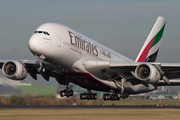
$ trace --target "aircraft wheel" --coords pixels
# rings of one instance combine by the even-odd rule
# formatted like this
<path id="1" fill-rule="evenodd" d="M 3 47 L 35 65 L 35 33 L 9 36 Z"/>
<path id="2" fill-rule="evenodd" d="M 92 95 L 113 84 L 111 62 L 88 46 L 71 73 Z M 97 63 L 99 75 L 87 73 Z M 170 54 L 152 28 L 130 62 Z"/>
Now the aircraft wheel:
<path id="1" fill-rule="evenodd" d="M 70 96 L 73 96 L 73 92 L 74 94 L 73 90 L 70 90 Z"/>
<path id="2" fill-rule="evenodd" d="M 65 95 L 64 91 L 60 91 L 60 96 L 62 97 L 66 96 Z"/>
<path id="3" fill-rule="evenodd" d="M 105 101 L 108 100 L 109 100 L 109 94 L 105 94 L 104 93 L 103 98 Z"/>
<path id="4" fill-rule="evenodd" d="M 91 98 L 91 94 L 87 94 L 87 100 L 90 100 Z"/>
<path id="5" fill-rule="evenodd" d="M 120 100 L 121 95 L 118 93 L 115 94 L 116 100 Z"/>
<path id="6" fill-rule="evenodd" d="M 115 97 L 113 96 L 115 95 L 111 95 L 110 98 L 111 101 L 113 101 Z"/>
<path id="7" fill-rule="evenodd" d="M 84 98 L 84 96 L 81 92 L 80 97 L 80 99 L 83 100 Z"/>
<path id="8" fill-rule="evenodd" d="M 115 94 L 114 96 L 114 100 L 118 100 L 117 96 Z"/>
<path id="9" fill-rule="evenodd" d="M 126 90 L 125 93 L 126 98 L 130 97 L 129 96 L 129 94 Z"/>
<path id="10" fill-rule="evenodd" d="M 94 100 L 95 97 L 94 94 L 91 93 L 90 96 L 91 96 L 90 99 L 93 100 Z"/>
<path id="11" fill-rule="evenodd" d="M 103 95 L 103 100 L 106 101 L 106 94 Z"/>
<path id="12" fill-rule="evenodd" d="M 70 91 L 66 91 L 66 96 L 69 97 L 70 97 Z"/>
<path id="13" fill-rule="evenodd" d="M 82 95 L 84 95 L 84 99 L 87 99 L 87 95 L 89 94 L 85 93 Z"/>
<path id="14" fill-rule="evenodd" d="M 97 98 L 97 94 L 95 93 L 92 95 L 94 96 L 94 100 L 98 99 Z"/>
<path id="15" fill-rule="evenodd" d="M 128 97 L 128 92 L 127 94 L 126 92 L 122 94 L 122 98 L 124 99 Z"/>

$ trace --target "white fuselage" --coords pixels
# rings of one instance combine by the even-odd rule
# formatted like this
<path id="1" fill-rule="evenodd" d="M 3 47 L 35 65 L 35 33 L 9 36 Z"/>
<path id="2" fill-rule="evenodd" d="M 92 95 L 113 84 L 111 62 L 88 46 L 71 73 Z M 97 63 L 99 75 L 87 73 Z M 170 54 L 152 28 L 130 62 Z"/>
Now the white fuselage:
<path id="1" fill-rule="evenodd" d="M 74 73 L 78 72 L 81 73 L 89 73 L 83 68 L 81 63 L 85 60 L 104 61 L 127 61 L 125 62 L 134 61 L 99 43 L 76 31 L 66 26 L 60 24 L 54 23 L 47 23 L 42 25 L 36 29 L 36 33 L 33 34 L 29 41 L 29 48 L 30 50 L 36 57 L 42 55 L 45 57 L 45 61 L 46 61 L 55 66 L 61 68 L 63 68 L 63 72 L 71 72 L 72 76 L 72 73 L 74 78 Z M 111 88 L 115 90 L 117 86 L 111 81 L 104 81 L 99 79 L 92 75 L 92 76 L 89 77 L 89 81 L 92 77 L 99 81 L 97 81 L 93 83 L 85 84 L 86 83 L 81 84 L 82 82 L 73 81 L 74 83 L 79 85 L 85 88 L 89 87 L 89 89 L 100 90 L 105 91 L 103 90 L 109 88 L 108 92 Z M 88 86 L 93 86 L 96 82 L 100 87 L 104 87 L 104 89 L 99 89 L 94 86 L 95 87 L 90 87 Z M 65 73 L 64 75 L 70 76 L 70 75 Z M 87 78 L 88 80 L 88 76 L 86 76 Z"/>

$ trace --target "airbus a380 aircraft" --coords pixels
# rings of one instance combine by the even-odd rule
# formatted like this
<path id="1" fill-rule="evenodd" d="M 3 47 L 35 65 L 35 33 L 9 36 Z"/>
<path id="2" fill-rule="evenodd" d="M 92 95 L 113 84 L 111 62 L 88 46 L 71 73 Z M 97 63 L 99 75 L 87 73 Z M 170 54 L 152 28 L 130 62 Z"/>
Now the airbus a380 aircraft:
<path id="1" fill-rule="evenodd" d="M 80 94 L 80 99 L 96 99 L 97 95 L 90 90 L 109 92 L 109 94 L 104 94 L 103 99 L 106 100 L 119 100 L 121 96 L 123 98 L 127 98 L 129 94 L 133 94 L 149 92 L 157 89 L 157 86 L 172 85 L 180 85 L 180 81 L 171 80 L 169 79 L 180 78 L 180 63 L 155 63 L 156 58 L 159 48 L 166 21 L 163 17 L 158 17 L 158 18 L 144 44 L 136 60 L 134 61 L 93 40 L 78 32 L 66 26 L 60 24 L 54 23 L 46 23 L 37 28 L 31 37 L 28 45 L 30 50 L 39 60 L 35 61 L 25 60 L 15 61 L 17 60 L 0 60 L 0 64 L 2 69 L 3 74 L 7 77 L 13 80 L 21 80 L 25 79 L 28 73 L 35 79 L 37 79 L 37 74 L 41 74 L 44 79 L 48 81 L 50 77 L 54 77 L 60 85 L 66 85 L 66 89 L 61 91 L 59 95 L 68 97 L 73 95 L 73 90 L 69 90 L 68 86 L 70 82 L 80 86 L 87 89 L 89 92 Z"/>

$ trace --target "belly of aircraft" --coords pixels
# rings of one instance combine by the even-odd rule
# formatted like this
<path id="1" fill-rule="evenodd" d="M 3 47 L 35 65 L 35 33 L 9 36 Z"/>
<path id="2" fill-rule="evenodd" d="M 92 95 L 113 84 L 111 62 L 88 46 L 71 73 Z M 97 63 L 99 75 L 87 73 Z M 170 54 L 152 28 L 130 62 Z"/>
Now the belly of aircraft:
<path id="1" fill-rule="evenodd" d="M 71 82 L 80 86 L 87 89 L 92 90 L 104 91 L 109 92 L 111 90 L 110 87 L 102 83 L 95 78 L 91 75 L 89 73 L 85 73 L 69 72 L 62 72 L 62 74 L 68 78 Z"/>

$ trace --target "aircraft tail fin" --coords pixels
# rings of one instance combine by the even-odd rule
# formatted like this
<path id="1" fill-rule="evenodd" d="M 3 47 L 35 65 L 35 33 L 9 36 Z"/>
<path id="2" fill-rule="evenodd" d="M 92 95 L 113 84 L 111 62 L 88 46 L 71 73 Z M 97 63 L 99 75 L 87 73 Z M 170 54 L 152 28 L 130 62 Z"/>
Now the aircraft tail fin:
<path id="1" fill-rule="evenodd" d="M 158 52 L 160 45 L 161 40 L 163 33 L 166 22 L 166 19 L 160 16 L 159 16 L 151 31 L 144 44 L 141 50 L 136 59 L 136 62 L 155 62 Z"/>

